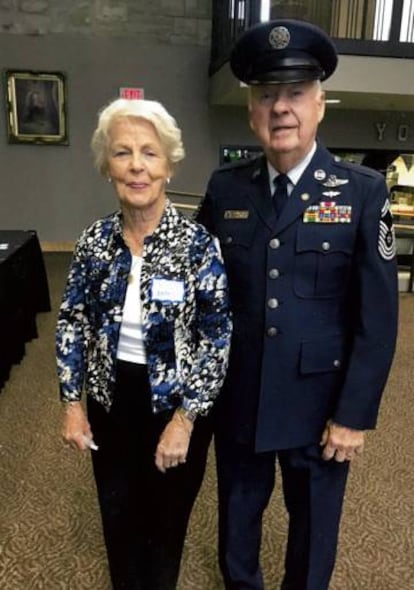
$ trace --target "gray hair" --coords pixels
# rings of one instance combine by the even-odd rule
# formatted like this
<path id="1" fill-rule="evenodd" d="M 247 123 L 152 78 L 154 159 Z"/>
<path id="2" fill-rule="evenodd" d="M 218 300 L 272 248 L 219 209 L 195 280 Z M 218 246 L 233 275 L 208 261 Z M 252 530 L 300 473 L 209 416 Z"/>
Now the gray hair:
<path id="1" fill-rule="evenodd" d="M 175 120 L 159 102 L 147 100 L 116 99 L 100 111 L 98 119 L 98 124 L 92 136 L 91 144 L 95 165 L 101 174 L 106 175 L 108 163 L 109 132 L 114 121 L 124 118 L 137 118 L 146 120 L 153 125 L 164 149 L 168 162 L 172 166 L 184 158 L 185 152 L 181 137 L 181 132 Z"/>

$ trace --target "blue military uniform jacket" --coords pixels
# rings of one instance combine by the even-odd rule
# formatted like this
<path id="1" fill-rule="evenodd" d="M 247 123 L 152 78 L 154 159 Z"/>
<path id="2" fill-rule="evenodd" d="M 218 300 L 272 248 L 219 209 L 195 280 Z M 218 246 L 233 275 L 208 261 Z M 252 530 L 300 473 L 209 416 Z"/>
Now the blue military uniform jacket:
<path id="1" fill-rule="evenodd" d="M 300 179 L 278 220 L 272 205 L 265 157 L 220 169 L 213 174 L 197 219 L 219 238 L 229 280 L 234 326 L 229 369 L 217 409 L 218 429 L 234 441 L 254 443 L 257 451 L 276 450 L 299 447 L 318 442 L 328 419 L 355 429 L 370 429 L 375 427 L 381 397 L 391 364 L 396 342 L 398 293 L 394 237 L 386 187 L 383 177 L 375 171 L 337 160 L 319 144 L 312 160 Z"/>

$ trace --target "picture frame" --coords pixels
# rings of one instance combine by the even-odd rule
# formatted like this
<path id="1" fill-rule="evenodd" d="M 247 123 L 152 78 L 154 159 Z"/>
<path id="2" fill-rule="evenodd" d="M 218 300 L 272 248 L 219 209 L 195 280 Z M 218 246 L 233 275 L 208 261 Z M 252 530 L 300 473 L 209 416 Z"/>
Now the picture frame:
<path id="1" fill-rule="evenodd" d="M 16 70 L 6 70 L 5 75 L 6 81 L 7 123 L 9 143 L 55 145 L 68 145 L 66 102 L 66 82 L 65 75 L 60 72 L 43 72 Z"/>

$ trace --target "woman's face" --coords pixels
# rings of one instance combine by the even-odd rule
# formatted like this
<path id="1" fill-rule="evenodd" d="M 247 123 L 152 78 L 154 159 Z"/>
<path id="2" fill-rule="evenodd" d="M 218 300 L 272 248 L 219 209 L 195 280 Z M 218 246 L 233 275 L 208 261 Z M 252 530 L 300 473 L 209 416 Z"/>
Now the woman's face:
<path id="1" fill-rule="evenodd" d="M 109 130 L 108 167 L 108 173 L 113 183 L 122 207 L 143 210 L 156 210 L 164 206 L 166 180 L 171 174 L 171 168 L 160 140 L 153 125 L 145 119 L 131 118 L 124 117 L 114 121 Z"/>

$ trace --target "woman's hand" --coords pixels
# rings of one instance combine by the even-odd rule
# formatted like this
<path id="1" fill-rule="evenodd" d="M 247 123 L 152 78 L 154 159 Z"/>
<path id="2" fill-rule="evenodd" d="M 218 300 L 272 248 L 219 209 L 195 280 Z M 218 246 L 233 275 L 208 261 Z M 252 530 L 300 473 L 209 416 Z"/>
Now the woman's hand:
<path id="1" fill-rule="evenodd" d="M 97 448 L 93 442 L 93 437 L 90 425 L 80 402 L 67 402 L 64 412 L 62 432 L 62 436 L 65 442 L 70 444 L 71 446 L 80 450 L 86 450 L 89 448 Z"/>
<path id="2" fill-rule="evenodd" d="M 155 456 L 155 463 L 157 467 L 161 472 L 165 473 L 166 469 L 173 467 L 186 462 L 187 455 L 191 436 L 193 428 L 193 424 L 191 420 L 187 418 L 182 414 L 176 411 L 170 421 L 166 426 L 160 437 Z"/>

